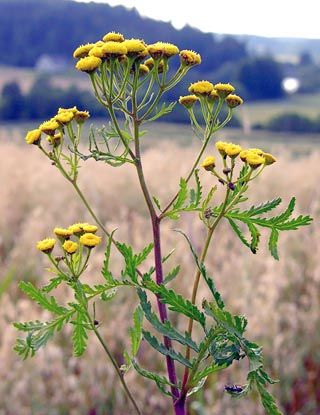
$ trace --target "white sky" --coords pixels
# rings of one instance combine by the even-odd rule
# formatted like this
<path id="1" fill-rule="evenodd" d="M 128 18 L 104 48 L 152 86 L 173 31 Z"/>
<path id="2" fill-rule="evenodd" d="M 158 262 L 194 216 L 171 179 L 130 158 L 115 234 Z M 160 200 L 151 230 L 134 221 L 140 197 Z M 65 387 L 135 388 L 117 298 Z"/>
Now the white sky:
<path id="1" fill-rule="evenodd" d="M 275 37 L 291 37 L 320 38 L 320 0 L 219 0 L 183 0 L 179 1 L 169 0 L 94 0 L 100 3 L 107 3 L 111 5 L 123 5 L 130 8 L 135 7 L 141 15 L 164 21 L 171 21 L 176 28 L 181 28 L 187 23 L 206 32 L 240 34 L 248 34 Z M 89 0 L 77 0 L 81 1 L 91 1 Z"/>

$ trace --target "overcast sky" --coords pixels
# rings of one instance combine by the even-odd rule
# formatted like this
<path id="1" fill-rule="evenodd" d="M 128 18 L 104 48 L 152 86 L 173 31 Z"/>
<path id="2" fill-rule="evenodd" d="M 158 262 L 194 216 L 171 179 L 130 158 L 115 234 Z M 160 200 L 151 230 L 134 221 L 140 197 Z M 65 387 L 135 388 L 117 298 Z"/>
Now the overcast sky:
<path id="1" fill-rule="evenodd" d="M 228 0 L 224 1 L 208 0 L 182 0 L 178 1 L 170 0 L 95 0 L 100 3 L 104 2 L 113 5 L 124 5 L 131 8 L 135 7 L 141 15 L 164 21 L 171 21 L 176 28 L 181 28 L 187 23 L 204 31 L 217 33 L 248 34 L 275 37 L 291 37 L 320 38 L 320 0 Z M 78 0 L 82 2 L 91 0 Z"/>

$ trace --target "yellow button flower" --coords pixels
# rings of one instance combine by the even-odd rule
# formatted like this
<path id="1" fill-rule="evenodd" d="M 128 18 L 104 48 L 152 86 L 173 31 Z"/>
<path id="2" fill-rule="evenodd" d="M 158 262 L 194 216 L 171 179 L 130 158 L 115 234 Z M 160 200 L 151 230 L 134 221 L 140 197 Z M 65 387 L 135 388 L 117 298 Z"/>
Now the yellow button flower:
<path id="1" fill-rule="evenodd" d="M 252 169 L 256 169 L 257 168 L 265 163 L 265 158 L 252 151 L 248 151 L 246 158 L 246 162 L 249 164 Z"/>
<path id="2" fill-rule="evenodd" d="M 169 43 L 161 42 L 157 42 L 155 43 L 147 46 L 147 49 L 150 55 L 151 56 L 155 59 L 159 59 L 163 57 L 169 58 L 179 53 L 179 51 L 178 47 L 173 44 Z"/>
<path id="3" fill-rule="evenodd" d="M 92 233 L 86 233 L 81 236 L 79 241 L 80 241 L 81 244 L 88 248 L 92 248 L 98 245 L 101 241 L 101 237 L 99 237 Z"/>
<path id="4" fill-rule="evenodd" d="M 225 156 L 226 154 L 225 149 L 226 147 L 229 143 L 221 141 L 217 141 L 215 144 L 216 147 L 219 152 L 222 156 Z"/>
<path id="5" fill-rule="evenodd" d="M 113 31 L 114 32 L 110 32 L 103 36 L 103 41 L 106 42 L 110 41 L 117 42 L 123 42 L 125 40 L 124 37 L 121 33 L 117 33 Z"/>
<path id="6" fill-rule="evenodd" d="M 93 56 L 89 56 L 87 57 L 81 58 L 77 63 L 75 67 L 80 71 L 91 73 L 98 69 L 102 63 L 102 61 L 100 58 Z"/>
<path id="7" fill-rule="evenodd" d="M 64 228 L 56 227 L 53 232 L 54 232 L 57 237 L 61 237 L 62 239 L 66 239 L 70 238 L 71 235 L 72 237 L 73 232 L 69 229 Z"/>
<path id="8" fill-rule="evenodd" d="M 147 54 L 147 49 L 145 44 L 143 40 L 137 39 L 131 39 L 123 41 L 123 45 L 126 47 L 127 51 L 127 55 L 131 57 L 140 57 Z"/>
<path id="9" fill-rule="evenodd" d="M 43 122 L 39 127 L 40 130 L 44 133 L 48 135 L 52 135 L 52 137 L 55 133 L 55 130 L 59 128 L 60 126 L 58 122 L 53 118 L 51 120 Z"/>
<path id="10" fill-rule="evenodd" d="M 75 50 L 73 54 L 73 57 L 77 59 L 79 59 L 88 56 L 90 50 L 96 45 L 92 43 L 88 43 L 84 45 L 81 45 L 77 48 Z"/>
<path id="11" fill-rule="evenodd" d="M 219 96 L 216 90 L 214 88 L 210 93 L 208 97 L 208 99 L 210 102 L 214 102 L 218 100 L 219 98 Z"/>
<path id="12" fill-rule="evenodd" d="M 187 108 L 191 108 L 199 99 L 196 95 L 188 95 L 184 96 L 180 96 L 179 101 L 179 103 Z"/>
<path id="13" fill-rule="evenodd" d="M 94 56 L 102 59 L 106 59 L 119 56 L 124 55 L 127 53 L 127 49 L 124 43 L 117 42 L 113 41 L 108 41 L 101 46 L 92 48 L 90 52 L 89 51 L 89 56 Z"/>
<path id="14" fill-rule="evenodd" d="M 74 235 L 78 236 L 84 233 L 84 226 L 89 226 L 89 224 L 87 223 L 77 223 L 73 224 L 68 228 Z"/>
<path id="15" fill-rule="evenodd" d="M 201 55 L 191 50 L 181 50 L 179 56 L 180 54 L 180 61 L 182 65 L 187 66 L 193 66 L 197 65 L 201 63 Z"/>
<path id="16" fill-rule="evenodd" d="M 242 150 L 241 146 L 231 143 L 229 143 L 225 145 L 224 150 L 227 156 L 232 157 L 230 158 L 235 158 L 240 154 Z"/>
<path id="17" fill-rule="evenodd" d="M 36 246 L 38 250 L 39 250 L 44 253 L 49 254 L 51 253 L 55 245 L 56 240 L 52 238 L 47 238 L 38 242 Z"/>
<path id="18" fill-rule="evenodd" d="M 277 160 L 272 154 L 268 153 L 263 153 L 263 157 L 265 158 L 265 163 L 266 165 L 270 165 L 276 162 Z"/>
<path id="19" fill-rule="evenodd" d="M 264 153 L 261 149 L 257 148 L 248 148 L 250 149 L 243 150 L 241 151 L 240 156 L 241 160 L 244 162 L 246 162 L 246 158 L 249 152 L 252 153 L 254 153 L 260 156 L 263 156 L 264 154 Z"/>
<path id="20" fill-rule="evenodd" d="M 61 132 L 57 133 L 52 136 L 47 136 L 47 141 L 52 145 L 55 147 L 59 146 L 61 142 L 63 136 Z"/>
<path id="21" fill-rule="evenodd" d="M 198 96 L 209 96 L 212 91 L 214 88 L 213 84 L 211 82 L 203 80 L 204 81 L 199 81 L 190 85 L 188 89 L 190 93 L 194 94 Z"/>
<path id="22" fill-rule="evenodd" d="M 229 95 L 233 93 L 235 89 L 232 85 L 228 83 L 227 84 L 221 83 L 219 83 L 214 86 L 214 87 L 217 92 L 221 98 L 225 98 Z"/>
<path id="23" fill-rule="evenodd" d="M 69 254 L 73 254 L 77 251 L 78 247 L 78 245 L 77 243 L 70 240 L 66 240 L 62 246 L 65 252 L 67 252 Z"/>
<path id="24" fill-rule="evenodd" d="M 61 106 L 58 110 L 58 114 L 66 112 L 72 112 L 74 115 L 78 110 L 76 106 L 69 108 L 61 108 Z"/>
<path id="25" fill-rule="evenodd" d="M 85 223 L 82 227 L 83 231 L 86 233 L 96 233 L 98 229 L 98 227 L 94 225 L 86 224 Z"/>
<path id="26" fill-rule="evenodd" d="M 41 139 L 41 133 L 42 133 L 40 129 L 33 129 L 35 130 L 28 131 L 27 136 L 26 134 L 25 140 L 27 144 L 35 144 L 35 145 L 39 143 Z"/>
<path id="27" fill-rule="evenodd" d="M 154 68 L 155 64 L 155 62 L 153 58 L 152 57 L 144 61 L 144 65 L 146 65 L 151 71 Z M 159 60 L 158 63 L 158 73 L 162 73 L 164 68 L 164 64 L 163 60 Z"/>
<path id="28" fill-rule="evenodd" d="M 90 113 L 87 111 L 77 111 L 74 116 L 75 121 L 79 123 L 82 123 L 90 117 Z"/>
<path id="29" fill-rule="evenodd" d="M 226 101 L 227 105 L 231 108 L 234 108 L 238 106 L 243 104 L 243 99 L 237 95 L 236 95 L 231 94 L 226 97 Z"/>
<path id="30" fill-rule="evenodd" d="M 74 117 L 74 113 L 71 111 L 64 111 L 59 113 L 54 117 L 59 123 L 64 125 L 69 123 Z"/>
<path id="31" fill-rule="evenodd" d="M 139 75 L 142 76 L 147 75 L 149 72 L 150 71 L 147 65 L 143 64 L 140 64 L 139 67 Z"/>
<path id="32" fill-rule="evenodd" d="M 209 156 L 205 158 L 202 163 L 201 166 L 202 167 L 206 170 L 208 171 L 212 171 L 215 166 L 215 157 L 213 156 Z"/>

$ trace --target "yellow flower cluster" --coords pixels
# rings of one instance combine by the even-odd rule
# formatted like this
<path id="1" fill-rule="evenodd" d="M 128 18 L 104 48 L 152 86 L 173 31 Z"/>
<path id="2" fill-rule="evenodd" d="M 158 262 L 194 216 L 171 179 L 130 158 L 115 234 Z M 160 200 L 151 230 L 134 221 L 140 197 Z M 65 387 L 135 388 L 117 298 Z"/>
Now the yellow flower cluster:
<path id="1" fill-rule="evenodd" d="M 101 243 L 101 237 L 94 234 L 98 231 L 98 227 L 94 225 L 87 223 L 76 223 L 66 228 L 58 227 L 54 228 L 53 232 L 61 243 L 62 248 L 66 253 L 71 255 L 78 251 L 79 244 L 91 249 Z M 42 240 L 37 243 L 37 249 L 46 254 L 51 254 L 55 246 L 56 240 L 52 238 L 47 238 Z M 73 236 L 79 238 L 79 242 L 72 241 L 70 238 Z"/>
<path id="2" fill-rule="evenodd" d="M 200 64 L 201 64 L 201 58 L 200 54 L 190 50 L 181 50 L 179 56 L 180 54 L 180 61 L 182 65 L 187 66 L 194 66 Z"/>

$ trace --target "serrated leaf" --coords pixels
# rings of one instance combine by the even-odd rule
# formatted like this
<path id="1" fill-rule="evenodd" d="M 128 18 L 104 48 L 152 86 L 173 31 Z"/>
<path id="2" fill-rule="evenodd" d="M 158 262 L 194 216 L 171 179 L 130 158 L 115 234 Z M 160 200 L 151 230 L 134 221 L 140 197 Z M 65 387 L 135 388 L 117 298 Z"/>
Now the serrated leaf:
<path id="1" fill-rule="evenodd" d="M 142 251 L 134 256 L 135 260 L 136 267 L 137 266 L 138 266 L 143 262 L 144 262 L 152 250 L 154 245 L 155 244 L 151 243 L 145 247 Z"/>
<path id="2" fill-rule="evenodd" d="M 134 312 L 133 317 L 134 326 L 129 329 L 129 331 L 131 342 L 131 350 L 132 358 L 134 358 L 138 352 L 142 338 L 142 331 L 143 313 L 142 309 L 139 305 Z"/>
<path id="3" fill-rule="evenodd" d="M 245 237 L 243 233 L 239 227 L 234 220 L 228 217 L 228 221 L 236 235 L 237 235 L 243 244 L 249 248 L 251 248 L 250 244 Z"/>
<path id="4" fill-rule="evenodd" d="M 174 203 L 173 202 L 172 211 L 177 210 L 181 208 L 186 200 L 188 195 L 187 184 L 186 180 L 184 178 L 180 178 L 179 188 L 180 188 L 176 199 Z"/>
<path id="5" fill-rule="evenodd" d="M 62 282 L 66 280 L 66 278 L 62 275 L 50 279 L 50 283 L 42 287 L 42 291 L 48 293 L 50 292 L 59 286 Z"/>
<path id="6" fill-rule="evenodd" d="M 215 363 L 212 364 L 204 368 L 203 370 L 196 372 L 192 379 L 194 382 L 198 382 L 202 379 L 204 378 L 206 379 L 208 375 L 224 369 L 228 366 L 226 365 L 219 365 Z"/>
<path id="7" fill-rule="evenodd" d="M 279 260 L 278 250 L 277 247 L 279 235 L 279 233 L 276 229 L 272 229 L 269 240 L 269 242 L 268 244 L 271 255 L 277 260 Z"/>
<path id="8" fill-rule="evenodd" d="M 171 325 L 170 321 L 166 321 L 163 323 L 160 321 L 156 314 L 152 312 L 151 306 L 150 302 L 148 302 L 146 293 L 142 290 L 138 288 L 137 293 L 138 293 L 142 309 L 147 319 L 155 329 L 161 334 L 169 338 L 174 341 L 176 341 L 183 345 L 190 347 L 193 350 L 197 352 L 199 351 L 197 344 L 193 341 L 189 333 L 187 332 L 183 335 Z"/>
<path id="9" fill-rule="evenodd" d="M 73 344 L 74 356 L 79 357 L 83 354 L 86 349 L 87 345 L 87 341 L 88 337 L 86 327 L 89 322 L 88 322 L 86 314 L 79 312 L 78 311 L 76 317 L 73 323 L 72 340 Z"/>
<path id="10" fill-rule="evenodd" d="M 246 211 L 245 211 L 248 215 L 249 216 L 256 216 L 270 211 L 276 208 L 281 202 L 281 197 L 268 201 L 257 206 L 252 206 Z"/>
<path id="11" fill-rule="evenodd" d="M 158 341 L 156 337 L 155 337 L 149 332 L 145 330 L 142 330 L 143 336 L 146 341 L 156 350 L 160 353 L 166 356 L 168 356 L 172 359 L 177 361 L 183 365 L 184 366 L 189 368 L 193 368 L 191 362 L 187 359 L 180 353 L 168 348 L 163 344 Z"/>
<path id="12" fill-rule="evenodd" d="M 176 277 L 180 271 L 181 268 L 180 265 L 178 265 L 172 269 L 166 276 L 164 279 L 163 284 L 165 285 L 172 281 L 172 280 L 176 278 Z"/>

